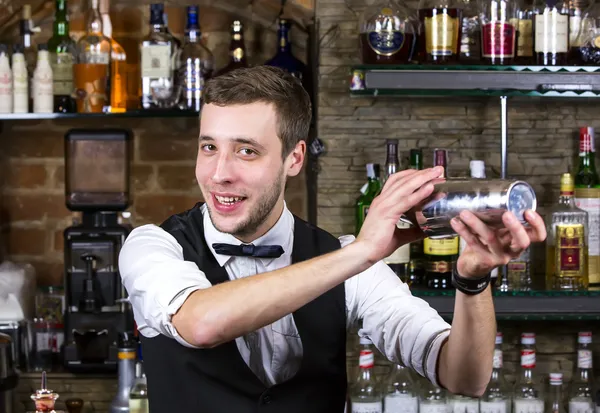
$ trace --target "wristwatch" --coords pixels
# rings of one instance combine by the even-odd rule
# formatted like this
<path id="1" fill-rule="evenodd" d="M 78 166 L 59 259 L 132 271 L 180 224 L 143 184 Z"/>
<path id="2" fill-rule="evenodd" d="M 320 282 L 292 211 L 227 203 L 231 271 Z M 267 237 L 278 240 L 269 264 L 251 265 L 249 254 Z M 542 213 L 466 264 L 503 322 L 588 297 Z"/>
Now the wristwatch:
<path id="1" fill-rule="evenodd" d="M 476 278 L 466 278 L 461 276 L 456 269 L 456 265 L 454 265 L 452 272 L 452 285 L 458 290 L 468 295 L 476 295 L 482 292 L 486 289 L 489 284 L 491 280 L 491 272 L 482 277 Z"/>

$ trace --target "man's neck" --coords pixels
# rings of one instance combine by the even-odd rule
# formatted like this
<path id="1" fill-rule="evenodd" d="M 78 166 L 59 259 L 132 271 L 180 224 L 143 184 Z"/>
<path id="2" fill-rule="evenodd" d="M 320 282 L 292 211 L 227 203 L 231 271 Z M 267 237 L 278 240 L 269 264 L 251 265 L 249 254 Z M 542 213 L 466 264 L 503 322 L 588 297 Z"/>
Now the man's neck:
<path id="1" fill-rule="evenodd" d="M 281 217 L 283 213 L 284 209 L 284 204 L 283 200 L 279 200 L 267 218 L 257 229 L 253 234 L 246 236 L 240 237 L 236 236 L 237 239 L 244 243 L 251 243 L 253 242 L 267 233 L 274 227 Z"/>

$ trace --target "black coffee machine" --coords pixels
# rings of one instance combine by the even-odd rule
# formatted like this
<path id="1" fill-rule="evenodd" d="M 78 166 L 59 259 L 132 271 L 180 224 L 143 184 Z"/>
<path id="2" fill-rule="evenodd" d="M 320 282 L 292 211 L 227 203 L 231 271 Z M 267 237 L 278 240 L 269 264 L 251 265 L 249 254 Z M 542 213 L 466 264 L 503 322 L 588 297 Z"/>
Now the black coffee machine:
<path id="1" fill-rule="evenodd" d="M 131 228 L 119 223 L 119 214 L 129 206 L 129 168 L 132 138 L 130 131 L 115 129 L 100 129 L 96 130 L 72 129 L 65 136 L 65 180 L 66 206 L 73 211 L 82 211 L 82 220 L 64 231 L 65 339 L 63 359 L 66 369 L 76 372 L 116 372 L 118 357 L 117 344 L 119 333 L 134 332 L 133 315 L 118 270 L 118 255 Z"/>

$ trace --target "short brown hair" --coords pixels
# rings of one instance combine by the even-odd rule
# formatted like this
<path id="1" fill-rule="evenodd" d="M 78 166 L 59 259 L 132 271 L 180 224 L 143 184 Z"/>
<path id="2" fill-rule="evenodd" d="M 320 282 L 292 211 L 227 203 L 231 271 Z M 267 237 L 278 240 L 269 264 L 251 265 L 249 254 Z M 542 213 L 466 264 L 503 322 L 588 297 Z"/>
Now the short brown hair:
<path id="1" fill-rule="evenodd" d="M 307 140 L 309 131 L 312 113 L 310 98 L 299 79 L 279 68 L 264 65 L 247 68 L 240 68 L 213 78 L 207 82 L 203 93 L 204 103 L 222 106 L 260 102 L 268 103 L 274 106 L 277 116 L 277 132 L 282 141 L 283 157 L 287 156 L 300 140 Z"/>

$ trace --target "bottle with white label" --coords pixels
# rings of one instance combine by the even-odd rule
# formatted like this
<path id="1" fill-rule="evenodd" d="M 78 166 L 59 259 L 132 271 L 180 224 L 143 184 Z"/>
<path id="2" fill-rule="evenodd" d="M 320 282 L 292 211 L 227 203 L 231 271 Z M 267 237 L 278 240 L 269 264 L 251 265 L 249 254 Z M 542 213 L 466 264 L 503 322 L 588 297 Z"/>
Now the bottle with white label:
<path id="1" fill-rule="evenodd" d="M 12 113 L 13 91 L 12 71 L 10 65 L 7 46 L 4 44 L 0 44 L 0 113 Z"/>
<path id="2" fill-rule="evenodd" d="M 400 364 L 396 364 L 387 378 L 385 384 L 383 409 L 384 413 L 418 413 L 418 394 L 417 389 L 408 369 Z"/>
<path id="3" fill-rule="evenodd" d="M 446 391 L 436 386 L 425 378 L 420 384 L 419 413 L 450 413 L 451 409 L 448 400 L 448 396 Z"/>
<path id="4" fill-rule="evenodd" d="M 499 331 L 496 336 L 495 346 L 493 360 L 493 367 L 491 379 L 485 392 L 480 401 L 480 413 L 511 413 L 511 397 L 503 372 L 503 354 L 502 350 L 503 336 Z"/>
<path id="5" fill-rule="evenodd" d="M 535 333 L 522 333 L 521 338 L 521 373 L 515 385 L 515 390 L 513 398 L 514 402 L 513 413 L 544 413 L 544 400 L 542 396 L 541 386 L 537 377 L 534 373 L 536 362 L 535 337 Z"/>
<path id="6" fill-rule="evenodd" d="M 565 409 L 563 403 L 562 391 L 563 377 L 563 373 L 550 373 L 550 385 L 549 389 L 548 396 L 546 403 L 545 413 L 565 413 Z"/>
<path id="7" fill-rule="evenodd" d="M 534 13 L 533 19 L 534 53 L 534 58 L 537 65 L 552 66 L 567 64 L 569 47 L 569 0 L 535 0 L 533 5 Z"/>
<path id="8" fill-rule="evenodd" d="M 34 113 L 52 113 L 54 104 L 53 89 L 53 75 L 48 48 L 47 44 L 38 44 L 38 53 L 37 64 L 33 76 L 33 109 Z"/>
<path id="9" fill-rule="evenodd" d="M 359 369 L 359 376 L 350 392 L 351 408 L 351 413 L 382 413 L 383 409 L 382 404 L 382 396 L 373 373 L 374 363 L 374 355 L 371 342 L 368 338 L 360 337 L 360 344 Z"/>
<path id="10" fill-rule="evenodd" d="M 595 407 L 594 398 L 594 389 L 592 365 L 592 353 L 591 349 L 592 337 L 592 332 L 579 332 L 578 337 L 577 366 L 570 385 L 568 399 L 568 409 L 569 413 L 593 413 Z"/>
<path id="11" fill-rule="evenodd" d="M 23 53 L 23 46 L 20 44 L 15 44 L 13 47 L 12 63 L 13 79 L 13 113 L 28 113 L 29 109 L 28 82 L 28 75 L 25 57 Z"/>

